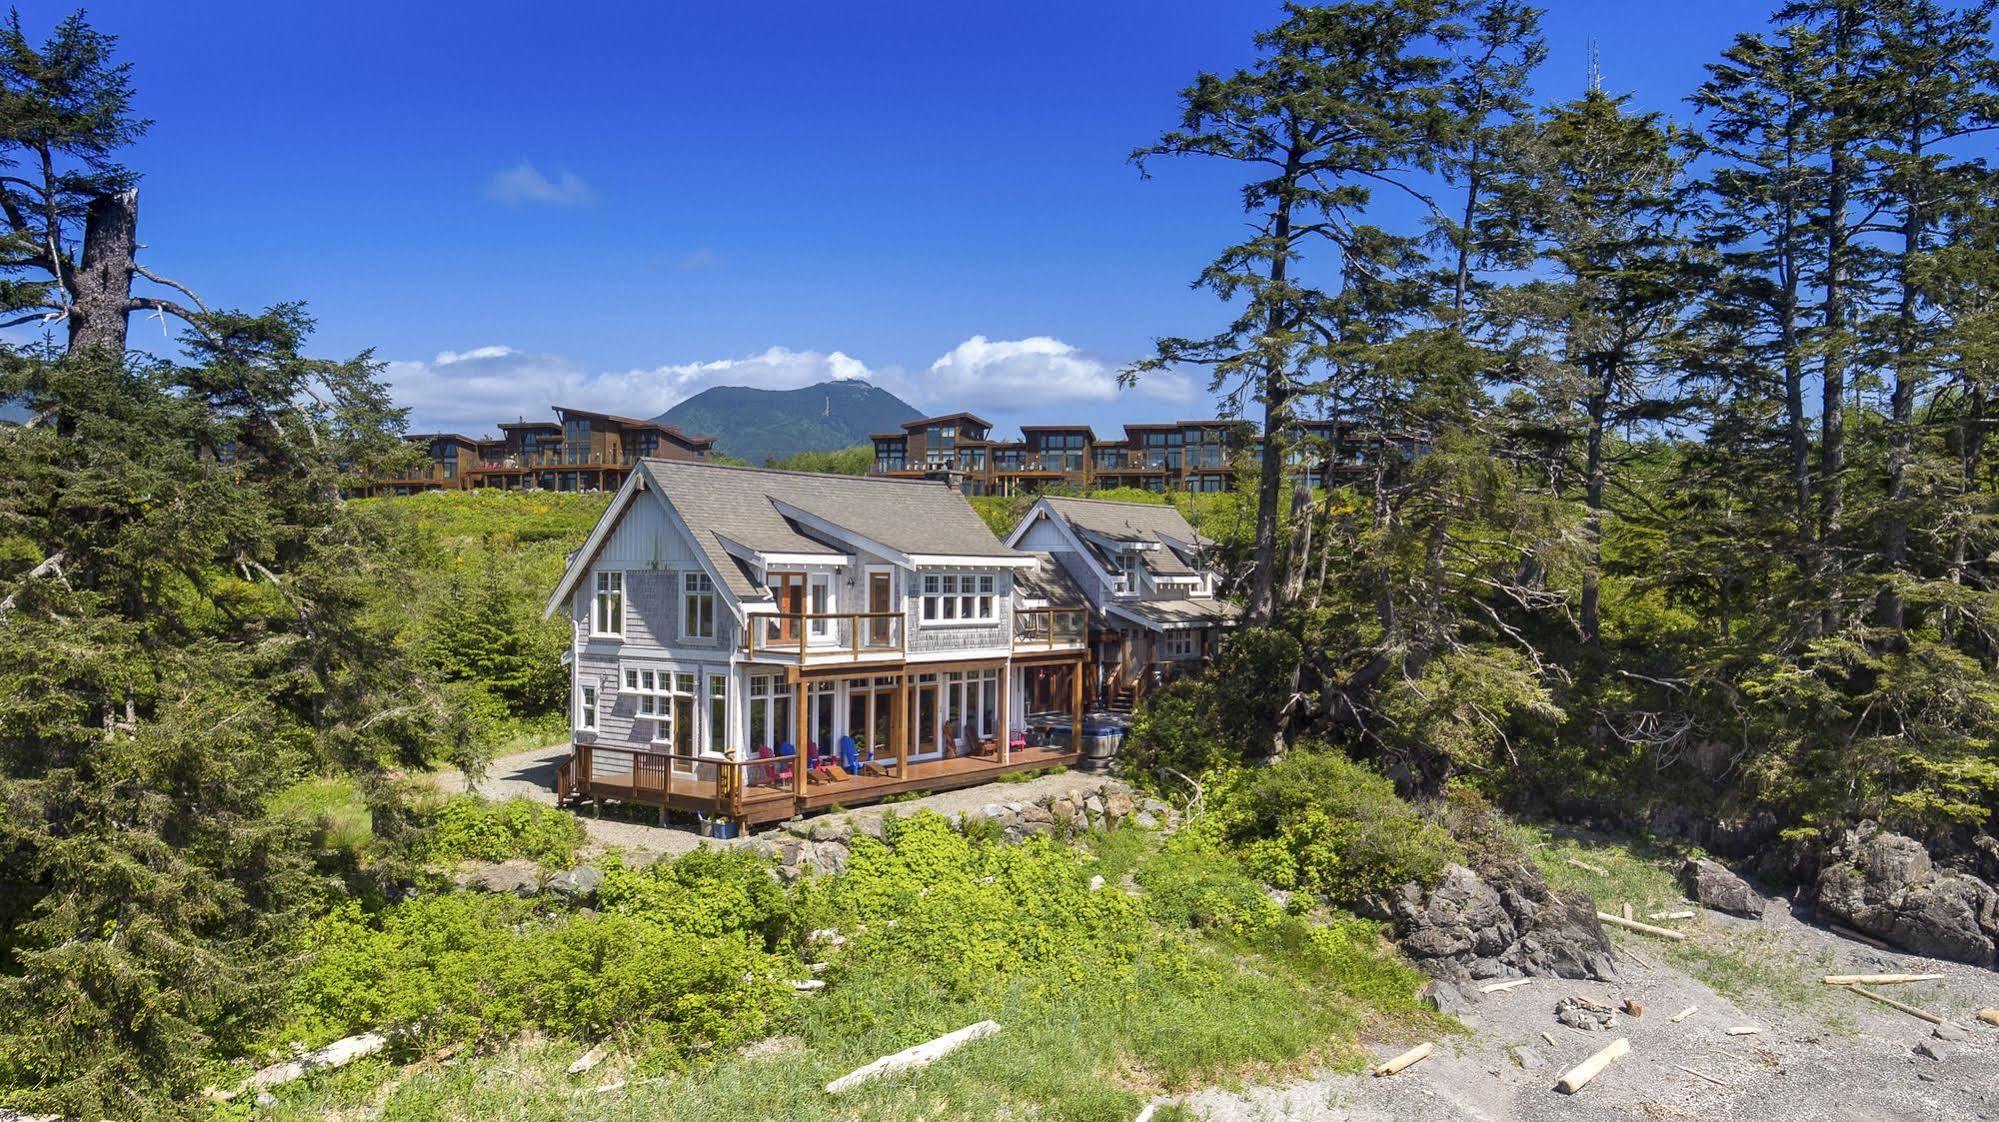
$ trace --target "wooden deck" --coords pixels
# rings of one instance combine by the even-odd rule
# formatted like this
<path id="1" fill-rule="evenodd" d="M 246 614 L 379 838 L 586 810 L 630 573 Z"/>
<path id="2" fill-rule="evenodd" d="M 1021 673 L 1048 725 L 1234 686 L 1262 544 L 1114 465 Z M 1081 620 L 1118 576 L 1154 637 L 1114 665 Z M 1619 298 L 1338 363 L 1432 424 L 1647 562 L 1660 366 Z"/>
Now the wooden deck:
<path id="1" fill-rule="evenodd" d="M 1014 748 L 1003 763 L 993 753 L 908 762 L 898 775 L 894 760 L 884 764 L 886 774 L 809 782 L 800 796 L 793 781 L 776 778 L 784 760 L 733 761 L 578 745 L 557 770 L 557 798 L 658 807 L 662 815 L 675 811 L 732 819 L 748 827 L 835 806 L 856 807 L 913 791 L 933 792 L 982 785 L 1005 775 L 1076 764 L 1081 755 L 1072 745 Z"/>

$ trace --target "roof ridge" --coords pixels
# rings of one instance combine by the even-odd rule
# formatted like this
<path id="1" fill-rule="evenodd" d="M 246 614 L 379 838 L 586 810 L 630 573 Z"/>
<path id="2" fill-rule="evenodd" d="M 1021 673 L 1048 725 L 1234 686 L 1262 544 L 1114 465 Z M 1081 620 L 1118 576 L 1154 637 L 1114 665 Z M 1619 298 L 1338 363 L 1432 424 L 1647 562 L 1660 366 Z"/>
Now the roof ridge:
<path id="1" fill-rule="evenodd" d="M 877 476 L 861 476 L 774 468 L 752 465 L 739 465 L 674 459 L 661 457 L 641 457 L 647 463 L 721 471 L 744 472 L 822 480 L 842 480 L 877 484 L 920 485 L 939 487 L 949 486 L 944 481 L 916 478 Z"/>

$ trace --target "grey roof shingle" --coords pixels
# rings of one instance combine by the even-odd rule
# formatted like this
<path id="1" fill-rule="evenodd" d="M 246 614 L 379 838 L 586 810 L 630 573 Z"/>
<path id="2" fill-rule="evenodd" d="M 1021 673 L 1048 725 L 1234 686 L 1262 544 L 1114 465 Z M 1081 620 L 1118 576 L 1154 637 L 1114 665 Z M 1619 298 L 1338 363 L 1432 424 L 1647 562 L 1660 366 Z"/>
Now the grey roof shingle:
<path id="1" fill-rule="evenodd" d="M 1016 592 L 1023 598 L 1041 600 L 1053 607 L 1083 606 L 1087 603 L 1083 590 L 1070 573 L 1053 554 L 1042 552 L 1030 552 L 1037 561 L 1035 568 L 1018 570 L 1013 577 Z"/>
<path id="2" fill-rule="evenodd" d="M 905 554 L 1015 560 L 1024 555 L 1000 542 L 959 492 L 937 481 L 815 474 L 670 460 L 646 460 L 645 465 L 664 496 L 681 515 L 701 548 L 738 600 L 765 600 L 770 594 L 751 580 L 723 545 L 722 538 L 761 553 L 841 555 L 846 550 L 813 536 L 779 509 L 779 503 Z"/>
<path id="3" fill-rule="evenodd" d="M 1233 621 L 1241 616 L 1240 606 L 1228 601 L 1209 598 L 1182 598 L 1157 600 L 1119 600 L 1110 605 L 1113 611 L 1126 614 L 1160 630 L 1179 627 L 1197 627 Z"/>
<path id="4" fill-rule="evenodd" d="M 1174 545 L 1197 546 L 1205 543 L 1178 509 L 1168 504 L 1133 503 L 1064 497 L 1046 497 L 1042 501 L 1078 529 L 1097 536 L 1122 541 L 1157 543 L 1160 549 L 1142 554 L 1143 563 L 1154 573 L 1162 575 L 1191 575 L 1194 571 Z"/>

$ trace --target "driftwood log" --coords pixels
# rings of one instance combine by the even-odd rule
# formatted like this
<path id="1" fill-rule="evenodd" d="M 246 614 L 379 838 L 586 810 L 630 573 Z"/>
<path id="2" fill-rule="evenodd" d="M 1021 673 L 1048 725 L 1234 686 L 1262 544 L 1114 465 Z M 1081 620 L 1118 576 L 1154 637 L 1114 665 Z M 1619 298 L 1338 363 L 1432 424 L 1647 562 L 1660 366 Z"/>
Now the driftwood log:
<path id="1" fill-rule="evenodd" d="M 1372 1073 L 1377 1077 L 1394 1075 L 1427 1057 L 1434 1051 L 1433 1042 L 1425 1042 L 1375 1067 Z"/>
<path id="2" fill-rule="evenodd" d="M 829 1094 L 839 1094 L 880 1078 L 928 1066 L 964 1045 L 1002 1031 L 998 1022 L 988 1020 L 978 1022 L 927 1042 L 876 1060 L 827 1084 L 825 1090 Z"/>
<path id="3" fill-rule="evenodd" d="M 1598 910 L 1597 915 L 1600 921 L 1630 930 L 1675 941 L 1684 941 L 1686 936 L 1683 932 L 1656 926 Z"/>
<path id="4" fill-rule="evenodd" d="M 1556 1084 L 1557 1090 L 1571 1095 L 1580 1090 L 1596 1077 L 1615 1060 L 1629 1053 L 1630 1047 L 1628 1039 L 1618 1038 L 1565 1073 Z"/>

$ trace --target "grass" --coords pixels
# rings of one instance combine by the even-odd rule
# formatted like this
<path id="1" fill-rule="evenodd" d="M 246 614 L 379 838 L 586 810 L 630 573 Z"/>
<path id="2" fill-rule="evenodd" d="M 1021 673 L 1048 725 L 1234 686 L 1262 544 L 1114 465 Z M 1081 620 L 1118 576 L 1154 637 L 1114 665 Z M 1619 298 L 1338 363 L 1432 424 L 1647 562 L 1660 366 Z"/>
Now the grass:
<path id="1" fill-rule="evenodd" d="M 1730 925 L 1725 934 L 1706 924 L 1704 908 L 1684 902 L 1673 871 L 1691 851 L 1638 841 L 1590 840 L 1523 826 L 1522 831 L 1551 887 L 1588 893 L 1602 910 L 1616 915 L 1624 903 L 1630 903 L 1635 917 L 1642 921 L 1653 911 L 1693 909 L 1697 913 L 1693 921 L 1661 923 L 1687 932 L 1684 942 L 1667 941 L 1605 925 L 1615 945 L 1630 946 L 1649 959 L 1661 959 L 1693 976 L 1732 1001 L 1753 998 L 1773 999 L 1790 1007 L 1815 1012 L 1831 1029 L 1853 1031 L 1852 1016 L 1837 1011 L 1819 977 L 1833 969 L 1837 957 L 1829 950 L 1805 953 L 1768 928 Z M 1573 859 L 1607 870 L 1603 876 L 1568 863 Z"/>
<path id="2" fill-rule="evenodd" d="M 904 1122 L 1032 1117 L 1057 1122 L 1129 1122 L 1149 1100 L 1206 1086 L 1280 1080 L 1330 1065 L 1356 1071 L 1370 1041 L 1438 1031 L 1437 1021 L 1414 1002 L 1418 976 L 1383 951 L 1372 926 L 1349 922 L 1328 930 L 1279 912 L 1231 860 L 1132 829 L 1081 834 L 1079 876 L 1104 875 L 1109 893 L 1130 873 L 1149 888 L 1138 948 L 1114 973 L 1069 977 L 1030 971 L 976 994 L 948 988 L 919 971 L 870 958 L 836 960 L 829 988 L 799 1003 L 779 1030 L 798 1044 L 772 1054 L 756 1048 L 702 1056 L 683 1069 L 666 1053 L 620 1054 L 584 1077 L 564 1074 L 587 1041 L 522 1039 L 487 1055 L 400 1069 L 375 1060 L 286 1087 L 259 1117 L 281 1122 L 366 1117 L 389 1122 L 456 1122 L 480 1119 L 682 1122 L 727 1118 L 822 1122 L 865 1118 Z M 823 1085 L 864 1063 L 984 1018 L 1000 1022 L 1003 1030 L 918 1073 L 876 1083 L 837 1098 L 824 1094 Z M 619 1079 L 627 1084 L 613 1093 L 588 1093 Z M 1179 1110 L 1162 1110 L 1154 1119 L 1184 1119 Z"/>
<path id="3" fill-rule="evenodd" d="M 367 847 L 372 837 L 372 817 L 354 780 L 348 777 L 306 779 L 276 794 L 267 802 L 267 810 L 273 817 L 312 825 L 316 829 L 320 848 L 359 853 Z"/>

